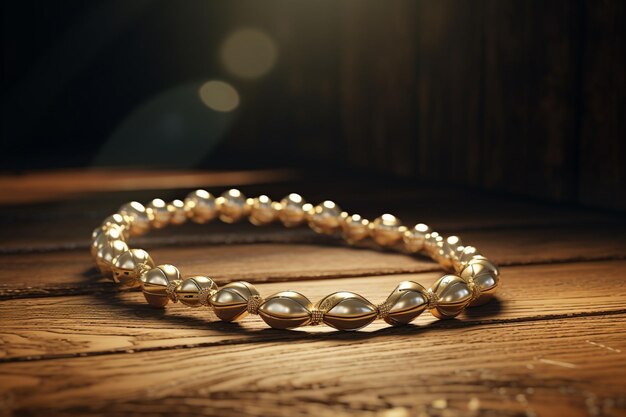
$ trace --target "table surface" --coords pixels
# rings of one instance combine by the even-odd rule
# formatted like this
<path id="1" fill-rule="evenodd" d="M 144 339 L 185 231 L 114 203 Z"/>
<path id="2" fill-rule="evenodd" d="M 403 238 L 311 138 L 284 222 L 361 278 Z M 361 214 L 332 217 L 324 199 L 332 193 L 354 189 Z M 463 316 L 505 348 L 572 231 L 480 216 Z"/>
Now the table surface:
<path id="1" fill-rule="evenodd" d="M 515 415 L 626 416 L 626 222 L 618 214 L 564 205 L 558 206 L 474 191 L 377 180 L 360 181 L 325 178 L 313 182 L 287 172 L 243 173 L 122 173 L 69 171 L 0 178 L 0 415 L 88 415 L 343 416 L 354 415 L 398 417 L 418 415 L 465 416 Z M 389 210 L 409 224 L 422 221 L 445 233 L 459 235 L 501 266 L 502 285 L 495 302 L 468 310 L 457 319 L 440 321 L 425 313 L 410 326 L 391 327 L 379 321 L 359 332 L 337 332 L 321 326 L 285 331 L 269 329 L 256 315 L 237 323 L 222 323 L 208 309 L 172 305 L 164 310 L 148 307 L 139 291 L 121 291 L 95 271 L 88 249 L 90 231 L 106 216 L 127 200 L 147 201 L 154 197 L 175 198 L 200 185 L 216 193 L 237 184 L 246 195 L 268 194 L 275 199 L 295 190 L 312 202 L 333 199 L 346 210 L 372 217 Z M 314 300 L 337 290 L 352 290 L 379 304 L 400 280 L 412 279 L 428 285 L 442 274 L 437 265 L 425 258 L 346 246 L 331 238 L 317 236 L 306 228 L 284 229 L 276 225 L 259 228 L 244 223 L 227 225 L 216 222 L 205 225 L 188 224 L 136 239 L 137 245 L 148 249 L 157 263 L 175 263 L 185 275 L 209 274 L 219 285 L 238 280 L 253 282 L 264 295 L 293 288 Z"/>

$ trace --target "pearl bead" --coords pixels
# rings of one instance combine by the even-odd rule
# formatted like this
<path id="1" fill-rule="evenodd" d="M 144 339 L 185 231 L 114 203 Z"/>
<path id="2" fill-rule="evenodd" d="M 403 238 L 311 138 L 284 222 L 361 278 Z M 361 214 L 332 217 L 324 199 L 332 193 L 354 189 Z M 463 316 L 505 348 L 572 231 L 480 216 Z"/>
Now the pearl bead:
<path id="1" fill-rule="evenodd" d="M 145 207 L 141 204 L 135 201 L 127 203 L 120 207 L 117 213 L 121 214 L 125 218 L 129 225 L 130 234 L 135 236 L 147 233 L 150 229 L 150 222 Z"/>
<path id="2" fill-rule="evenodd" d="M 405 247 L 408 251 L 414 253 L 418 252 L 423 249 L 426 237 L 427 234 L 431 232 L 430 227 L 422 223 L 420 223 L 412 228 L 405 231 L 403 235 L 403 239 Z"/>
<path id="3" fill-rule="evenodd" d="M 410 323 L 426 309 L 428 304 L 428 299 L 427 290 L 421 285 L 412 281 L 402 281 L 389 296 L 385 302 L 389 307 L 389 314 L 384 318 L 387 323 L 394 325 L 398 325 Z"/>
<path id="4" fill-rule="evenodd" d="M 472 292 L 467 283 L 461 277 L 454 275 L 444 275 L 438 280 L 433 285 L 430 290 L 434 299 L 434 304 L 429 310 L 434 316 L 440 319 L 455 317 L 460 314 L 472 299 Z"/>
<path id="5" fill-rule="evenodd" d="M 129 249 L 126 243 L 122 240 L 113 240 L 104 244 L 97 249 L 96 256 L 96 263 L 102 275 L 106 276 L 111 274 L 114 259 Z"/>
<path id="6" fill-rule="evenodd" d="M 208 305 L 209 303 L 208 299 L 217 292 L 218 288 L 214 281 L 208 277 L 204 276 L 192 276 L 187 278 L 186 278 L 176 287 L 175 291 L 179 301 L 184 304 L 191 307 L 198 307 L 202 305 Z"/>
<path id="7" fill-rule="evenodd" d="M 151 305 L 157 307 L 164 307 L 170 300 L 167 288 L 172 284 L 181 280 L 181 276 L 179 270 L 173 265 L 166 264 L 164 265 L 160 265 L 147 271 L 140 276 L 140 280 L 142 285 L 142 290 L 147 302 Z"/>
<path id="8" fill-rule="evenodd" d="M 306 220 L 307 212 L 310 207 L 299 194 L 291 193 L 280 201 L 280 209 L 278 216 L 282 223 L 287 227 L 294 227 L 300 225 Z"/>
<path id="9" fill-rule="evenodd" d="M 114 281 L 124 287 L 136 287 L 140 285 L 139 277 L 144 270 L 153 268 L 155 266 L 154 262 L 148 253 L 142 249 L 131 249 L 122 253 L 114 259 L 112 267 Z"/>
<path id="10" fill-rule="evenodd" d="M 223 321 L 235 321 L 245 317 L 248 313 L 248 301 L 251 297 L 260 295 L 258 291 L 251 284 L 244 282 L 234 282 L 226 285 L 217 291 L 209 300 L 213 308 L 216 315 Z"/>
<path id="11" fill-rule="evenodd" d="M 123 231 L 121 227 L 114 224 L 110 224 L 110 225 L 97 228 L 92 232 L 92 243 L 90 249 L 91 254 L 95 257 L 97 252 L 99 248 L 108 243 L 117 240 L 125 240 Z"/>
<path id="12" fill-rule="evenodd" d="M 123 231 L 125 238 L 129 236 L 130 225 L 126 218 L 118 213 L 114 213 L 116 214 L 111 215 L 104 219 L 102 223 L 102 228 L 106 228 L 106 227 L 114 225 L 120 227 Z"/>
<path id="13" fill-rule="evenodd" d="M 203 189 L 199 189 L 187 195 L 184 201 L 186 211 L 191 220 L 196 223 L 202 224 L 210 221 L 216 217 L 218 213 L 215 196 Z"/>
<path id="14" fill-rule="evenodd" d="M 345 211 L 342 215 L 342 221 L 343 236 L 346 241 L 351 244 L 364 239 L 369 236 L 369 220 L 362 218 L 359 214 L 348 215 Z"/>
<path id="15" fill-rule="evenodd" d="M 259 308 L 258 312 L 261 318 L 269 325 L 274 328 L 281 329 L 288 329 L 306 325 L 310 320 L 310 313 L 313 307 L 312 303 L 302 294 L 292 291 L 288 291 L 275 294 L 266 299 Z"/>
<path id="16" fill-rule="evenodd" d="M 369 224 L 370 231 L 370 235 L 374 240 L 377 243 L 382 246 L 392 246 L 401 240 L 406 229 L 398 218 L 390 214 L 384 214 Z"/>
<path id="17" fill-rule="evenodd" d="M 341 215 L 342 211 L 334 202 L 327 200 L 308 211 L 308 223 L 311 228 L 318 233 L 329 234 L 333 234 L 341 228 L 342 222 Z"/>
<path id="18" fill-rule="evenodd" d="M 456 236 L 450 236 L 444 239 L 437 240 L 437 245 L 432 255 L 434 259 L 438 262 L 445 268 L 449 270 L 453 268 L 454 257 L 458 250 L 458 247 L 462 246 L 460 239 Z"/>
<path id="19" fill-rule="evenodd" d="M 479 306 L 491 300 L 497 289 L 499 282 L 499 272 L 498 268 L 485 258 L 474 258 L 468 262 L 467 266 L 461 271 L 461 276 L 466 282 L 471 283 L 475 287 L 474 292 L 478 295 L 470 304 L 470 306 Z"/>
<path id="20" fill-rule="evenodd" d="M 222 194 L 216 201 L 219 213 L 219 219 L 226 223 L 234 223 L 242 219 L 247 213 L 248 208 L 247 208 L 245 196 L 237 189 L 230 189 Z"/>
<path id="21" fill-rule="evenodd" d="M 439 242 L 443 242 L 443 237 L 438 232 L 432 231 L 425 235 L 424 247 L 423 248 L 426 253 L 430 256 L 434 258 L 438 250 Z"/>
<path id="22" fill-rule="evenodd" d="M 180 225 L 186 222 L 188 217 L 188 213 L 186 209 L 183 201 L 177 199 L 167 204 L 167 210 L 170 214 L 170 223 L 174 225 Z"/>
<path id="23" fill-rule="evenodd" d="M 323 313 L 323 323 L 340 330 L 356 330 L 369 324 L 377 317 L 377 311 L 376 307 L 360 295 L 350 292 L 345 291 L 332 294 L 324 298 L 317 303 L 316 308 Z"/>
<path id="24" fill-rule="evenodd" d="M 262 195 L 253 199 L 251 198 L 247 199 L 246 204 L 248 205 L 250 212 L 249 221 L 253 224 L 259 226 L 269 224 L 275 221 L 278 215 L 278 212 L 280 208 L 280 204 L 272 201 L 267 195 Z"/>
<path id="25" fill-rule="evenodd" d="M 157 229 L 163 228 L 169 224 L 171 216 L 171 214 L 168 210 L 167 205 L 162 199 L 154 199 L 146 206 L 146 210 L 151 226 Z"/>
<path id="26" fill-rule="evenodd" d="M 478 249 L 472 246 L 465 246 L 461 252 L 457 254 L 454 265 L 457 272 L 461 271 L 467 266 L 468 262 L 476 256 L 480 256 Z"/>

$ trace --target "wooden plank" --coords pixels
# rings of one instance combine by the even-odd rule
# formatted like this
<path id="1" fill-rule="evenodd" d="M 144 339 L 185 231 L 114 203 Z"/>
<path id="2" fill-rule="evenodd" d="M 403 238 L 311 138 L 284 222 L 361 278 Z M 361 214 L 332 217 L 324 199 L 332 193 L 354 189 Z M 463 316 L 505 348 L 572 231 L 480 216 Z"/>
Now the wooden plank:
<path id="1" fill-rule="evenodd" d="M 440 270 L 439 266 L 426 258 L 343 246 L 338 241 L 313 234 L 306 230 L 261 229 L 258 235 L 245 233 L 231 234 L 172 236 L 168 238 L 139 241 L 136 246 L 148 249 L 157 263 L 172 263 L 179 266 L 185 274 L 209 274 L 221 284 L 235 280 L 244 279 L 254 282 L 279 281 L 419 272 Z M 487 256 L 499 265 L 510 265 L 616 259 L 623 259 L 626 255 L 626 235 L 624 227 L 579 227 L 569 228 L 495 230 L 466 232 L 461 235 L 466 243 L 475 245 Z M 0 255 L 3 267 L 0 271 L 0 299 L 5 298 L 78 294 L 89 294 L 95 291 L 116 291 L 109 281 L 100 277 L 87 250 L 78 250 Z"/>
<path id="2" fill-rule="evenodd" d="M 205 346 L 241 343 L 258 343 L 261 337 L 278 340 L 304 337 L 300 331 L 288 332 L 271 330 L 257 317 L 250 317 L 238 324 L 223 323 L 205 308 L 192 309 L 181 305 L 171 305 L 165 311 L 148 306 L 140 293 L 126 292 L 115 295 L 98 293 L 84 296 L 41 298 L 0 302 L 0 316 L 4 317 L 0 324 L 0 356 L 5 360 L 34 360 L 44 358 L 158 349 L 201 345 Z M 606 314 L 626 311 L 626 283 L 624 279 L 625 261 L 513 267 L 504 267 L 502 273 L 502 287 L 497 301 L 480 308 L 469 309 L 452 327 L 466 327 L 478 324 L 513 322 L 585 315 Z M 368 277 L 285 283 L 257 284 L 259 291 L 266 296 L 279 291 L 298 290 L 314 301 L 334 291 L 349 290 L 359 293 L 375 303 L 383 302 L 385 298 L 401 280 L 416 280 L 428 286 L 443 273 L 433 272 L 420 274 Z M 436 328 L 449 325 L 436 320 L 426 313 L 416 321 L 417 327 L 432 325 Z M 362 330 L 366 333 L 377 332 L 390 326 L 381 321 Z M 323 326 L 302 328 L 310 334 L 333 331 Z"/>
<path id="3" fill-rule="evenodd" d="M 402 416 L 423 414 L 444 416 L 517 415 L 617 416 L 626 414 L 626 380 L 621 369 L 626 358 L 626 341 L 618 329 L 626 325 L 626 314 L 606 316 L 545 320 L 541 322 L 503 323 L 457 328 L 454 322 L 429 328 L 393 329 L 371 333 L 336 333 L 315 337 L 298 337 L 286 343 L 269 339 L 264 332 L 255 336 L 257 343 L 100 356 L 0 364 L 0 391 L 4 409 L 15 415 L 40 415 L 55 416 L 85 414 L 120 415 L 130 413 L 155 415 L 284 416 L 331 415 Z"/>

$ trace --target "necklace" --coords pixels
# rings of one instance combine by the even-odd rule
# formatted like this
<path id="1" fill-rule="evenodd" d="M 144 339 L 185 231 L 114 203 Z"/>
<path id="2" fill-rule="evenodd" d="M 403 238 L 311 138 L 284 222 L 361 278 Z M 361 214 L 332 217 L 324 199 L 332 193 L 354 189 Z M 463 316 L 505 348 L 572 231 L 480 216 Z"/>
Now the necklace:
<path id="1" fill-rule="evenodd" d="M 209 306 L 222 321 L 237 321 L 249 314 L 257 314 L 272 328 L 287 329 L 308 325 L 326 324 L 340 330 L 356 330 L 369 324 L 379 317 L 392 325 L 408 324 L 426 310 L 441 319 L 457 317 L 465 308 L 483 304 L 493 297 L 499 283 L 499 269 L 472 246 L 464 246 L 457 236 L 442 236 L 423 223 L 407 229 L 394 215 L 385 214 L 370 222 L 358 215 L 345 213 L 333 201 L 326 201 L 316 206 L 306 203 L 300 195 L 293 193 L 277 202 L 264 195 L 247 199 L 239 190 L 231 189 L 216 197 L 204 190 L 195 190 L 184 199 L 167 202 L 156 198 L 145 206 L 137 202 L 127 203 L 95 229 L 92 235 L 91 252 L 101 273 L 125 288 L 141 287 L 147 302 L 154 307 L 163 307 L 170 302 L 180 303 L 190 307 Z M 260 226 L 279 221 L 288 228 L 308 224 L 317 234 L 339 234 L 351 245 L 370 237 L 380 247 L 400 249 L 410 254 L 423 253 L 439 263 L 447 273 L 427 289 L 415 281 L 402 281 L 382 304 L 375 305 L 356 293 L 345 291 L 335 292 L 314 303 L 298 292 L 286 291 L 263 298 L 253 285 L 243 281 L 230 283 L 220 288 L 210 277 L 197 275 L 183 278 L 177 267 L 169 264 L 157 265 L 145 250 L 127 246 L 131 237 L 145 234 L 151 229 L 160 229 L 168 225 L 180 225 L 188 220 L 201 224 L 216 219 L 232 224 L 247 217 L 252 224 Z"/>

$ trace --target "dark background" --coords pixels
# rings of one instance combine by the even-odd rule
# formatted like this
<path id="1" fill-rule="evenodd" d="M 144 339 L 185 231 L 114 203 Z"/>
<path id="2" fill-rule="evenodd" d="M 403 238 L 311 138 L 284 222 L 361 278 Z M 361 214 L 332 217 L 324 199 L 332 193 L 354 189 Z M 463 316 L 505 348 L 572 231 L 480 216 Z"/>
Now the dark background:
<path id="1" fill-rule="evenodd" d="M 220 169 L 291 167 L 356 175 L 380 175 L 413 179 L 434 184 L 452 184 L 619 210 L 626 210 L 625 60 L 624 27 L 626 14 L 624 1 L 262 1 L 14 1 L 2 3 L 2 170 L 8 173 L 50 168 L 108 166 Z M 238 52 L 249 65 L 266 60 L 268 42 L 276 57 L 261 75 L 247 78 L 228 67 L 221 55 L 230 36 L 248 27 L 261 37 L 261 44 L 244 44 Z M 231 112 L 218 112 L 204 105 L 197 91 L 208 80 L 225 80 L 239 93 L 239 105 Z"/>

